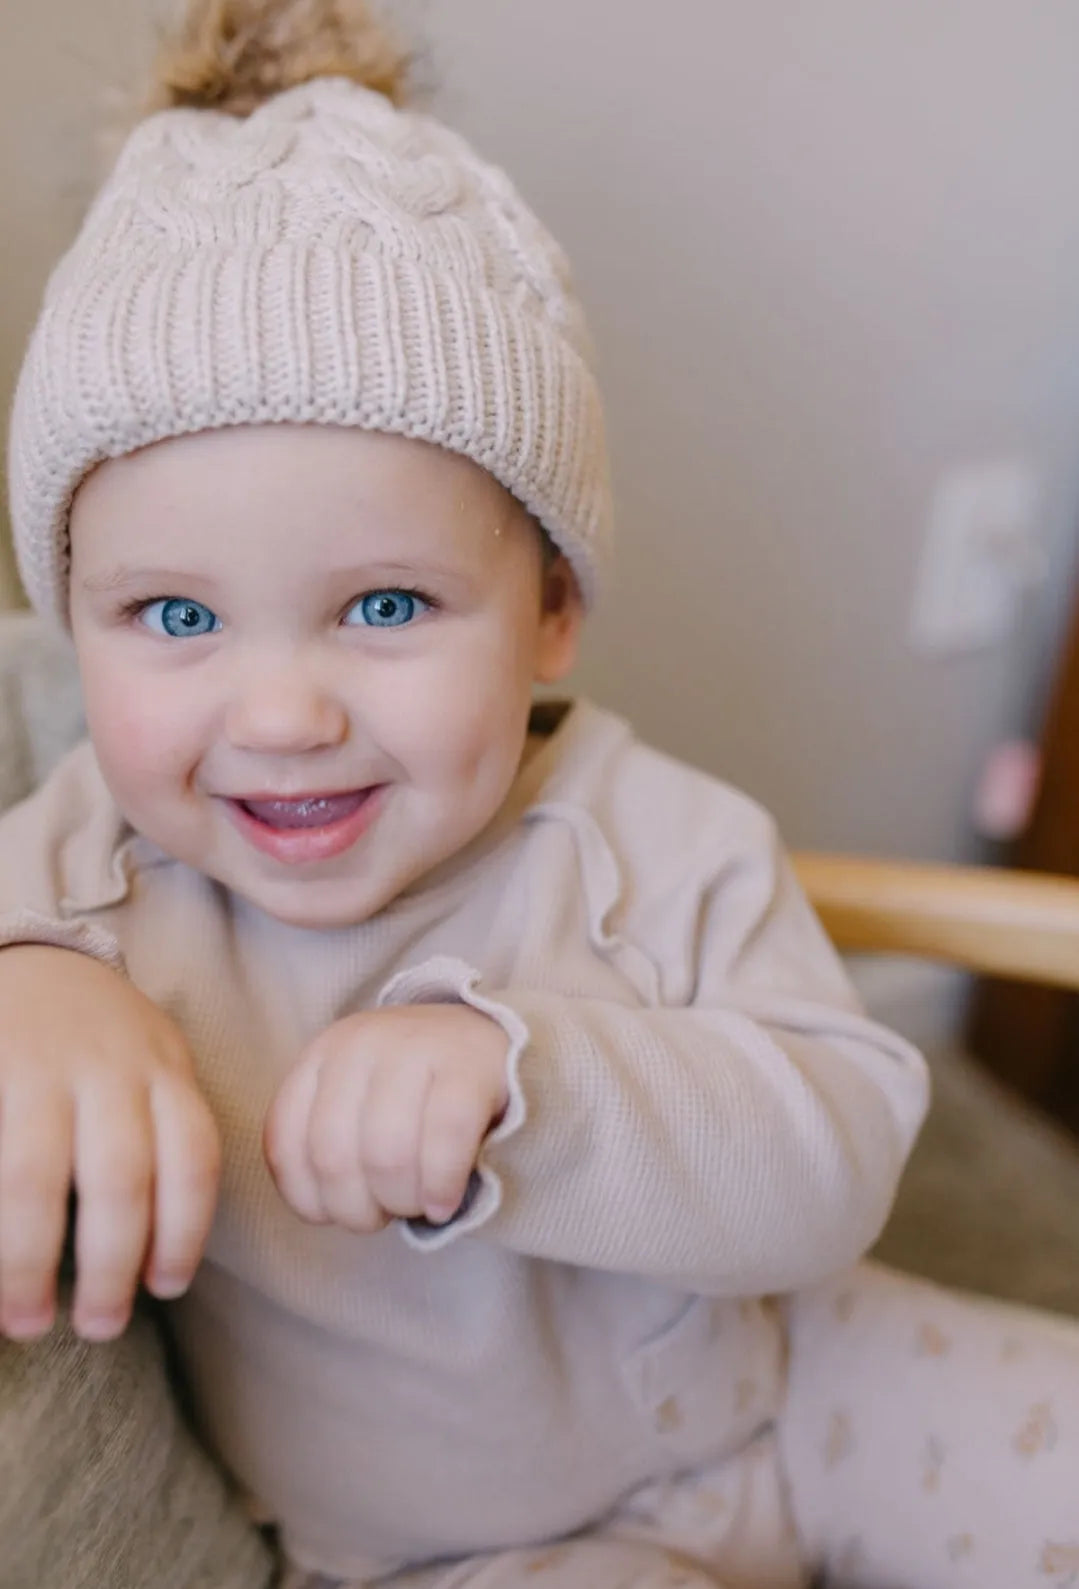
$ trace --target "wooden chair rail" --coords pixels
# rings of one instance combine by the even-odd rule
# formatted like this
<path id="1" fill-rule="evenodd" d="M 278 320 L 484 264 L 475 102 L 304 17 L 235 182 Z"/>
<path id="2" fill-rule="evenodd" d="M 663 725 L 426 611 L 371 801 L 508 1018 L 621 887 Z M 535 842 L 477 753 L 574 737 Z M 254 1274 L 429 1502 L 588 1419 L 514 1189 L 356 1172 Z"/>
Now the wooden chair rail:
<path id="1" fill-rule="evenodd" d="M 843 950 L 904 954 L 954 963 L 973 971 L 1079 991 L 1079 879 L 985 868 L 922 864 L 802 851 L 793 859 L 801 882 L 834 942 Z"/>

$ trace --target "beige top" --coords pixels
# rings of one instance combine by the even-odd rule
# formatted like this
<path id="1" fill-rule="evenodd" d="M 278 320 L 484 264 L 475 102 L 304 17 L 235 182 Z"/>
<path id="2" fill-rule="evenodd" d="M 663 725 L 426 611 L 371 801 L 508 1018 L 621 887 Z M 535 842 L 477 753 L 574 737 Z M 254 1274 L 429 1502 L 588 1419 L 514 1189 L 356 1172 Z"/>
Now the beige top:
<path id="1" fill-rule="evenodd" d="M 372 920 L 345 930 L 319 932 L 282 925 L 131 833 L 110 800 L 88 746 L 73 752 L 39 793 L 0 822 L 0 942 L 52 940 L 115 959 L 186 1031 L 226 1141 L 223 1192 L 209 1251 L 189 1298 L 174 1310 L 177 1336 L 206 1432 L 302 1566 L 342 1576 L 374 1575 L 402 1564 L 548 1538 L 591 1521 L 636 1483 L 741 1447 L 774 1413 L 783 1388 L 777 1310 L 753 1299 L 797 1288 L 853 1263 L 879 1232 L 926 1104 L 925 1067 L 907 1044 L 863 1019 L 837 959 L 799 892 L 766 815 L 738 793 L 637 743 L 625 723 L 580 703 L 523 769 L 504 813 L 480 841 Z M 277 1085 L 314 1034 L 357 1007 L 421 1000 L 462 1000 L 492 1014 L 507 1030 L 511 1106 L 483 1151 L 480 1187 L 466 1214 L 446 1231 L 396 1226 L 371 1238 L 302 1224 L 280 1201 L 261 1155 L 260 1125 Z"/>

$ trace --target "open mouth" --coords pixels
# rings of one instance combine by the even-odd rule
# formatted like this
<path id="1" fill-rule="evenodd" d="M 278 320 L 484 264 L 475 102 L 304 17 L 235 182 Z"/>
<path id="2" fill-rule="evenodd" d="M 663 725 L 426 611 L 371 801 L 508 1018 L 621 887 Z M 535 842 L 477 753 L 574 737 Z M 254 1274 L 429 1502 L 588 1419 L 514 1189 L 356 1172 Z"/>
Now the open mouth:
<path id="1" fill-rule="evenodd" d="M 279 830 L 291 830 L 323 828 L 351 816 L 365 803 L 372 791 L 364 789 L 341 794 L 314 795 L 293 799 L 245 799 L 237 802 L 249 816 L 271 828 Z"/>
<path id="2" fill-rule="evenodd" d="M 225 799 L 225 806 L 235 827 L 253 847 L 285 864 L 301 864 L 331 859 L 349 850 L 376 819 L 384 786 L 378 785 L 351 791 L 307 794 L 290 798 L 263 795 Z"/>

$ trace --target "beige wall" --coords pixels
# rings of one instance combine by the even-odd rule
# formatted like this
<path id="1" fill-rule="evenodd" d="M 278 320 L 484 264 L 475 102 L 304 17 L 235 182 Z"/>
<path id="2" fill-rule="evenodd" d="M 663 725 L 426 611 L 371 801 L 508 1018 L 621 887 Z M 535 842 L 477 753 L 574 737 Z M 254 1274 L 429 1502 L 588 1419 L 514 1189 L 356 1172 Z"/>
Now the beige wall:
<path id="1" fill-rule="evenodd" d="M 47 270 L 72 235 L 101 164 L 102 129 L 115 110 L 120 85 L 139 81 L 137 65 L 149 50 L 151 6 L 143 0 L 0 0 L 0 412 L 6 413 L 22 349 L 39 300 Z M 5 548 L 0 544 L 0 601 L 14 600 L 15 586 Z"/>
<path id="2" fill-rule="evenodd" d="M 428 36 L 437 107 L 508 167 L 569 248 L 592 314 L 608 392 L 620 500 L 621 574 L 615 595 L 597 621 L 582 679 L 657 741 L 745 784 L 777 810 L 793 840 L 948 856 L 970 848 L 966 815 L 973 779 L 988 744 L 1035 714 L 1067 591 L 1079 511 L 1079 100 L 1079 7 L 1071 0 L 674 0 L 414 0 Z M 73 223 L 95 68 L 129 58 L 146 32 L 145 7 L 132 0 L 2 0 L 5 38 L 0 60 L 4 152 L 0 380 L 7 387 L 44 266 Z M 1042 472 L 1054 579 L 1015 641 L 994 652 L 940 664 L 911 655 L 904 638 L 924 520 L 938 476 L 955 462 L 999 454 L 1029 456 Z"/>

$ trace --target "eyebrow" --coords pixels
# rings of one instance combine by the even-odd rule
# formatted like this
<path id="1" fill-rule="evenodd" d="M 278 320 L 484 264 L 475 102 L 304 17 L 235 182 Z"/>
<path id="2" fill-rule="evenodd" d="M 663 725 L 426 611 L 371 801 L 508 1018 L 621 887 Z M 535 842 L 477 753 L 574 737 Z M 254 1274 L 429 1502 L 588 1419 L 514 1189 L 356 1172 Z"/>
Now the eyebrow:
<path id="1" fill-rule="evenodd" d="M 327 585 L 351 585 L 357 588 L 389 584 L 396 580 L 408 581 L 441 580 L 460 586 L 471 582 L 472 575 L 470 571 L 437 562 L 414 562 L 379 560 L 363 566 L 347 566 L 329 570 L 324 577 Z M 213 582 L 213 577 L 191 571 L 154 568 L 133 568 L 117 565 L 100 573 L 84 577 L 80 582 L 84 590 L 91 594 L 111 594 L 133 587 L 151 587 L 158 591 L 184 590 L 190 587 Z"/>
<path id="2" fill-rule="evenodd" d="M 353 584 L 359 586 L 375 583 L 389 583 L 395 580 L 443 580 L 458 584 L 468 582 L 472 576 L 472 571 L 436 561 L 399 561 L 376 559 L 362 566 L 349 566 L 332 570 L 326 575 L 327 583 Z"/>
<path id="3" fill-rule="evenodd" d="M 174 570 L 129 568 L 122 566 L 116 566 L 99 574 L 86 576 L 80 582 L 84 590 L 93 594 L 105 594 L 118 591 L 133 585 L 146 585 L 163 588 L 182 587 L 199 582 L 199 577 L 191 572 L 182 573 Z"/>

